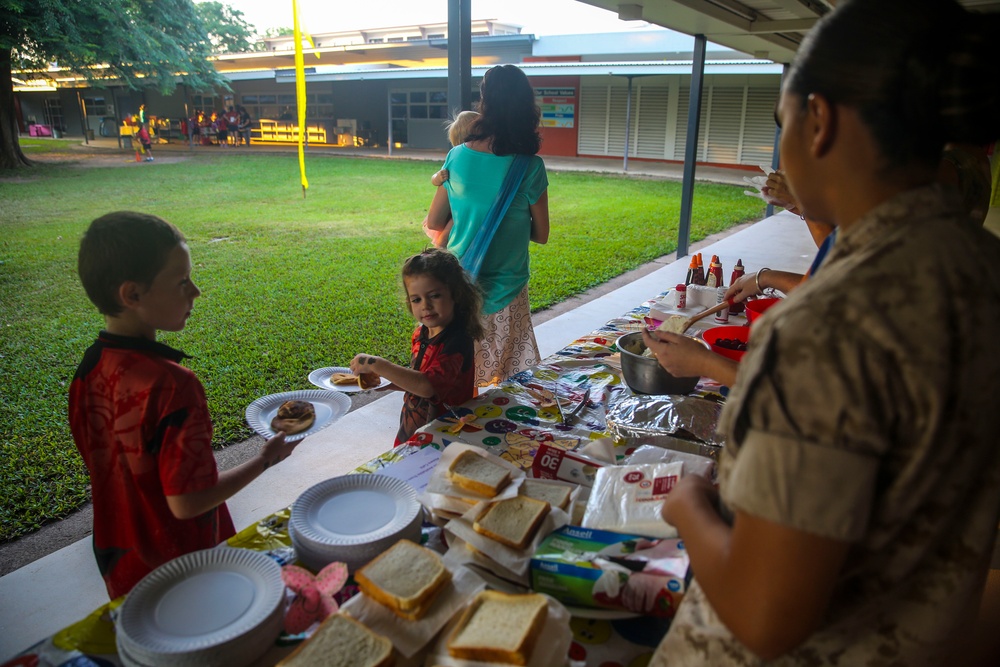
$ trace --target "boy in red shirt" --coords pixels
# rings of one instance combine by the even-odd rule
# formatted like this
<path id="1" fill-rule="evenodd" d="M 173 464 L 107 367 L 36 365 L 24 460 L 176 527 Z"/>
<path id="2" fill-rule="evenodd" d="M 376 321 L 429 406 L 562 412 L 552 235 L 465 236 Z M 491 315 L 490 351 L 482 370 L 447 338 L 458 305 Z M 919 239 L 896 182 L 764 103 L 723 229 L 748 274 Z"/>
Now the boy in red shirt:
<path id="1" fill-rule="evenodd" d="M 191 260 L 184 237 L 174 226 L 155 216 L 125 211 L 107 214 L 93 221 L 81 240 L 78 262 L 79 275 L 89 298 L 104 316 L 106 327 L 86 352 L 69 389 L 69 420 L 74 441 L 90 473 L 94 511 L 93 546 L 111 600 L 125 594 L 144 576 L 163 563 L 188 552 L 213 547 L 236 533 L 225 500 L 293 451 L 295 444 L 286 444 L 282 432 L 265 443 L 256 457 L 220 474 L 211 447 L 212 427 L 203 388 L 194 374 L 178 363 L 188 355 L 156 341 L 156 330 L 182 331 L 200 291 L 191 280 Z"/>

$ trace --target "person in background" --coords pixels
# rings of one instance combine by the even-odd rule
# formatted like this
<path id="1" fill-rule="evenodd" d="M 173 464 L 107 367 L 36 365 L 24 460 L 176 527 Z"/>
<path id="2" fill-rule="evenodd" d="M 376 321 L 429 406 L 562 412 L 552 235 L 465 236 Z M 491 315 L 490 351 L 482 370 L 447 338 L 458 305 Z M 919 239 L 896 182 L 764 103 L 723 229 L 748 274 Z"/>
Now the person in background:
<path id="1" fill-rule="evenodd" d="M 145 157 L 145 161 L 152 161 L 154 160 L 151 149 L 151 145 L 152 143 L 150 135 L 146 126 L 144 125 L 140 125 L 136 133 L 136 135 L 142 147 Z"/>
<path id="2" fill-rule="evenodd" d="M 250 115 L 244 106 L 239 106 L 238 135 L 241 140 L 243 145 L 249 146 L 251 142 L 251 136 L 252 120 Z"/>
<path id="3" fill-rule="evenodd" d="M 239 145 L 240 137 L 238 130 L 239 126 L 239 114 L 235 107 L 231 105 L 224 114 L 227 124 L 229 135 L 229 139 L 234 147 Z"/>
<path id="4" fill-rule="evenodd" d="M 719 489 L 695 475 L 681 479 L 664 502 L 663 515 L 685 541 L 695 578 L 650 665 L 810 665 L 985 665 L 963 654 L 965 633 L 975 619 L 1000 519 L 1000 419 L 990 387 L 1000 375 L 992 304 L 1000 303 L 1000 239 L 969 222 L 955 191 L 935 181 L 945 142 L 983 144 L 1000 137 L 1000 81 L 992 48 L 998 17 L 970 13 L 951 0 L 846 0 L 818 22 L 804 40 L 784 82 L 779 103 L 781 163 L 804 216 L 837 226 L 837 240 L 819 271 L 754 324 L 754 336 L 719 422 L 727 441 L 719 460 Z"/>
<path id="5" fill-rule="evenodd" d="M 224 111 L 215 115 L 214 125 L 215 127 L 217 143 L 220 147 L 228 145 L 229 124 Z"/>
<path id="6" fill-rule="evenodd" d="M 531 242 L 546 244 L 549 236 L 548 184 L 544 163 L 537 155 L 542 141 L 538 133 L 540 111 L 535 102 L 534 91 L 524 72 L 512 65 L 500 65 L 487 70 L 480 85 L 479 115 L 466 142 L 451 149 L 444 164 L 450 178 L 435 193 L 425 223 L 429 230 L 441 232 L 453 221 L 447 248 L 461 258 L 472 246 L 503 184 L 516 155 L 531 156 L 525 175 L 486 252 L 476 281 L 484 293 L 485 336 L 476 347 L 476 374 L 479 387 L 496 383 L 537 363 L 540 357 L 532 326 L 527 286 L 530 275 L 528 246 Z"/>
<path id="7" fill-rule="evenodd" d="M 481 317 L 481 298 L 477 289 L 454 255 L 443 249 L 431 248 L 407 259 L 402 270 L 402 278 L 411 314 L 419 322 L 411 338 L 411 362 L 409 368 L 397 365 L 381 357 L 360 353 L 349 363 L 352 373 L 374 372 L 390 381 L 394 388 L 405 391 L 399 429 L 394 444 L 398 446 L 408 440 L 417 429 L 475 396 L 474 369 L 474 342 L 484 335 Z"/>
<path id="8" fill-rule="evenodd" d="M 476 112 L 466 110 L 459 113 L 448 125 L 448 136 L 452 147 L 465 143 L 473 124 L 480 114 Z M 445 229 L 439 232 L 427 229 L 425 218 L 423 229 L 425 233 L 436 247 L 446 247 L 452 223 L 451 221 L 447 222 Z M 445 168 L 433 173 L 431 180 L 432 185 L 440 188 L 448 179 L 448 172 Z"/>
<path id="9" fill-rule="evenodd" d="M 88 297 L 104 316 L 105 328 L 86 351 L 70 385 L 68 413 L 71 433 L 90 475 L 93 506 L 93 548 L 111 600 L 124 595 L 149 572 L 179 555 L 215 546 L 236 532 L 224 501 L 293 451 L 295 443 L 286 444 L 281 433 L 267 441 L 256 456 L 220 474 L 211 448 L 212 425 L 202 385 L 192 372 L 179 364 L 187 355 L 156 340 L 157 331 L 182 331 L 201 292 L 191 279 L 191 257 L 185 239 L 177 228 L 156 216 L 121 210 L 95 219 L 84 234 L 79 248 L 78 273 Z"/>

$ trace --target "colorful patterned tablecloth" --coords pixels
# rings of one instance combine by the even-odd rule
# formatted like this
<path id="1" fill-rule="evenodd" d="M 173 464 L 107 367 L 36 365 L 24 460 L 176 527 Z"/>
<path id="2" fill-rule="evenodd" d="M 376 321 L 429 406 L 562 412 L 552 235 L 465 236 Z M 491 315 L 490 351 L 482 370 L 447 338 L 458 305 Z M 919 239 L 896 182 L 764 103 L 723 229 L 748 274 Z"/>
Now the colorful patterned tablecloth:
<path id="1" fill-rule="evenodd" d="M 643 329 L 651 305 L 663 298 L 662 294 L 571 343 L 532 368 L 484 390 L 478 396 L 418 430 L 408 443 L 383 453 L 353 470 L 351 474 L 375 473 L 429 446 L 440 450 L 455 441 L 480 446 L 526 470 L 530 468 L 540 442 L 566 450 L 578 448 L 594 440 L 609 437 L 605 417 L 608 404 L 620 392 L 631 392 L 622 379 L 615 341 L 624 334 Z M 572 620 L 573 640 L 568 657 L 576 664 L 598 667 L 646 667 L 669 622 L 649 617 L 619 618 L 596 612 L 597 618 L 576 616 Z M 84 619 L 46 639 L 6 664 L 44 667 L 48 665 L 120 665 L 115 646 L 113 616 L 124 597 L 100 607 Z M 241 530 L 226 543 L 230 546 L 268 552 L 280 562 L 294 558 L 287 526 L 292 508 L 286 507 Z M 725 389 L 704 378 L 692 394 L 718 399 Z M 630 443 L 614 442 L 614 454 L 619 461 L 630 453 Z M 294 637 L 281 637 L 278 643 L 300 640 Z M 348 586 L 343 595 L 350 596 L 357 590 Z"/>

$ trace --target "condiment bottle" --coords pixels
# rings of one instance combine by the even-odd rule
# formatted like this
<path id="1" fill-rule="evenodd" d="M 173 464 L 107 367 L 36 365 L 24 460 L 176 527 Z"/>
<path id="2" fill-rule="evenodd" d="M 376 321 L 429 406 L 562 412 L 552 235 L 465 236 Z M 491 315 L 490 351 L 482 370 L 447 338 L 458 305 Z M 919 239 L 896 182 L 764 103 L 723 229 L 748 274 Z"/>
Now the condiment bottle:
<path id="1" fill-rule="evenodd" d="M 730 285 L 732 285 L 744 275 L 744 267 L 741 259 L 739 259 L 733 270 L 731 277 Z M 745 304 L 742 302 L 734 302 L 729 309 L 729 314 L 739 314 L 743 312 L 745 308 Z"/>
<path id="2" fill-rule="evenodd" d="M 693 284 L 704 286 L 706 283 L 706 278 L 703 266 L 703 262 L 701 257 L 701 253 L 695 254 L 696 262 Z"/>
<path id="3" fill-rule="evenodd" d="M 696 275 L 697 261 L 696 255 L 692 255 L 685 280 L 685 286 L 693 283 Z"/>
<path id="4" fill-rule="evenodd" d="M 713 255 L 708 272 L 706 276 L 706 285 L 710 287 L 719 287 L 724 286 L 724 281 L 721 263 L 717 255 Z"/>
<path id="5" fill-rule="evenodd" d="M 686 284 L 678 284 L 675 289 L 677 296 L 677 308 L 682 309 L 686 308 Z"/>
<path id="6" fill-rule="evenodd" d="M 715 314 L 715 321 L 721 323 L 729 323 L 729 308 L 724 308 Z M 717 287 L 717 299 L 716 303 L 719 304 L 723 303 L 725 299 L 726 288 L 723 286 Z"/>

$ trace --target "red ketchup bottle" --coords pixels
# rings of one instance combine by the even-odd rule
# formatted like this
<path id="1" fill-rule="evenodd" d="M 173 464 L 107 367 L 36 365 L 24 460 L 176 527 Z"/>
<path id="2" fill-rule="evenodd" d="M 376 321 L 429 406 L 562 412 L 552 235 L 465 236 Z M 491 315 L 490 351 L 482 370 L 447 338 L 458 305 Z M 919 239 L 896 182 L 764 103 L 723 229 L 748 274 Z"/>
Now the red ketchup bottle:
<path id="1" fill-rule="evenodd" d="M 744 267 L 741 259 L 739 259 L 733 270 L 731 277 L 730 285 L 735 284 L 737 280 L 744 275 Z M 742 302 L 733 302 L 729 309 L 729 313 L 735 315 L 743 313 L 745 309 L 745 304 Z"/>
<path id="2" fill-rule="evenodd" d="M 713 255 L 706 278 L 706 285 L 710 287 L 720 287 L 724 286 L 724 280 L 722 268 L 720 260 L 717 255 Z"/>

